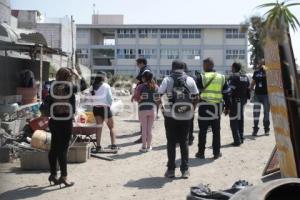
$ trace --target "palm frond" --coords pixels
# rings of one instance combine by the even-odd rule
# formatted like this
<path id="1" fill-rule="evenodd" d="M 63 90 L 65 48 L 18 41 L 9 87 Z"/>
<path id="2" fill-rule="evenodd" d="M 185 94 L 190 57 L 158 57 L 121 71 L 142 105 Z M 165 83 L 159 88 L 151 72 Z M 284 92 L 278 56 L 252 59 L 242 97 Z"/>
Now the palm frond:
<path id="1" fill-rule="evenodd" d="M 293 3 L 285 5 L 287 7 L 295 6 L 299 6 L 300 4 L 300 3 Z"/>
<path id="2" fill-rule="evenodd" d="M 263 8 L 268 7 L 275 6 L 278 4 L 276 3 L 265 3 L 267 4 L 263 4 L 256 7 L 259 8 Z"/>

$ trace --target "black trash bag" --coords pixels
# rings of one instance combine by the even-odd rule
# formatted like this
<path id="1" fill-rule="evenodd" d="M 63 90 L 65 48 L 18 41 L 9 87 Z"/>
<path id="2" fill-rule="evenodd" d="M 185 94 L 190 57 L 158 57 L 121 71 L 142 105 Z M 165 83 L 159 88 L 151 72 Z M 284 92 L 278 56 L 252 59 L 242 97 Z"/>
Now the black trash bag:
<path id="1" fill-rule="evenodd" d="M 211 191 L 211 189 L 209 187 L 202 184 L 201 184 L 197 187 L 192 187 L 191 189 L 191 193 L 187 198 L 187 200 L 209 200 L 207 199 L 214 200 L 228 200 L 236 193 L 241 190 L 247 188 L 245 187 L 253 186 L 244 180 L 240 180 L 236 182 L 235 182 L 231 188 L 226 190 L 220 191 Z"/>

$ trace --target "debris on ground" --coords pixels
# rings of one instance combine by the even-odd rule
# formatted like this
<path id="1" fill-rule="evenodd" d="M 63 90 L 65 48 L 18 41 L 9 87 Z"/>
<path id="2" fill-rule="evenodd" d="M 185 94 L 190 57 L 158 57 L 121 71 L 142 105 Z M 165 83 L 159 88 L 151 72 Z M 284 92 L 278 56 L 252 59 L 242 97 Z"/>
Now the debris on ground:
<path id="1" fill-rule="evenodd" d="M 231 188 L 224 190 L 216 191 L 212 191 L 209 187 L 209 185 L 205 185 L 201 184 L 200 185 L 196 187 L 192 187 L 191 190 L 190 194 L 187 198 L 187 200 L 203 200 L 207 199 L 214 200 L 228 200 L 236 193 L 248 187 L 252 186 L 252 184 L 250 184 L 246 181 L 244 180 L 240 180 L 236 182 L 235 182 Z"/>

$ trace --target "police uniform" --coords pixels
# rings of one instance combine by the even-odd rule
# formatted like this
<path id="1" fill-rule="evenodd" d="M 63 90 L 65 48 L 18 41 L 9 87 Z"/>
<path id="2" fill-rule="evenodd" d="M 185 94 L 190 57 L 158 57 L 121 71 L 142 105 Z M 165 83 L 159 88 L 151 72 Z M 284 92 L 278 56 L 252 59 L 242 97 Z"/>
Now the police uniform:
<path id="1" fill-rule="evenodd" d="M 270 129 L 270 121 L 269 117 L 270 113 L 270 107 L 268 94 L 267 85 L 266 72 L 264 68 L 265 67 L 261 67 L 255 71 L 252 78 L 255 82 L 254 99 L 253 115 L 254 119 L 253 136 L 256 136 L 259 129 L 258 125 L 259 123 L 261 105 L 262 103 L 264 112 L 263 124 L 265 131 L 267 135 Z"/>
<path id="2" fill-rule="evenodd" d="M 223 110 L 223 103 L 225 100 L 225 107 L 229 106 L 230 102 L 227 95 L 222 91 L 227 91 L 228 87 L 224 75 L 218 73 L 213 71 L 209 72 L 206 72 L 197 78 L 197 84 L 200 91 L 200 104 L 198 109 L 199 113 L 198 124 L 200 129 L 199 134 L 198 152 L 195 156 L 199 158 L 204 158 L 207 131 L 209 126 L 211 126 L 213 134 L 213 153 L 215 158 L 217 158 L 221 155 L 220 148 L 221 144 L 220 143 L 220 122 L 221 114 Z"/>
<path id="3" fill-rule="evenodd" d="M 228 82 L 228 87 L 230 88 L 231 98 L 231 105 L 229 114 L 230 118 L 230 125 L 233 137 L 234 142 L 233 145 L 238 146 L 242 143 L 243 143 L 244 137 L 244 107 L 247 102 L 247 100 L 249 97 L 249 84 L 250 86 L 249 78 L 244 74 L 238 73 L 234 73 L 229 77 Z"/>

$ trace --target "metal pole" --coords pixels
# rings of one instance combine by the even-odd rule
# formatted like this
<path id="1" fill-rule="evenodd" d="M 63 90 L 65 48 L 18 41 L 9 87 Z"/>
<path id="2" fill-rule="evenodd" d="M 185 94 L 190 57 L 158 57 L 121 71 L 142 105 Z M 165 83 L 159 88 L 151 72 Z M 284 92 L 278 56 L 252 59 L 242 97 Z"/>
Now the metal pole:
<path id="1" fill-rule="evenodd" d="M 43 47 L 41 44 L 40 49 L 40 77 L 39 92 L 39 96 L 41 102 L 42 99 L 42 82 L 43 74 L 42 76 L 43 70 Z"/>
<path id="2" fill-rule="evenodd" d="M 74 68 L 74 40 L 73 36 L 74 38 L 73 34 L 74 30 L 73 29 L 73 17 L 71 14 L 71 36 L 72 42 L 71 40 L 72 47 L 71 62 L 72 68 Z"/>

